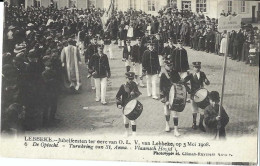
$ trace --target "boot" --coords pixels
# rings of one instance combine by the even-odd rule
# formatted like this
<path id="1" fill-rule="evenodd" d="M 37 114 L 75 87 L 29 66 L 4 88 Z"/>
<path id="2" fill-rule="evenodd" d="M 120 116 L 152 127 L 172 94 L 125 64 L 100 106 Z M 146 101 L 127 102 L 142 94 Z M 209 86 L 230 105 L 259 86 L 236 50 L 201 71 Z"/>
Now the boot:
<path id="1" fill-rule="evenodd" d="M 170 132 L 170 130 L 169 121 L 166 121 L 166 125 L 165 130 L 166 132 Z"/>
<path id="2" fill-rule="evenodd" d="M 199 129 L 204 132 L 206 132 L 206 130 L 203 124 L 204 116 L 205 115 L 200 115 Z"/>
<path id="3" fill-rule="evenodd" d="M 174 136 L 179 137 L 181 135 L 178 131 L 178 126 L 174 126 Z"/>
<path id="4" fill-rule="evenodd" d="M 126 66 L 126 72 L 129 72 L 130 70 L 130 66 Z"/>
<path id="5" fill-rule="evenodd" d="M 196 122 L 197 114 L 198 113 L 193 113 L 193 120 L 192 129 L 196 130 L 197 128 Z"/>

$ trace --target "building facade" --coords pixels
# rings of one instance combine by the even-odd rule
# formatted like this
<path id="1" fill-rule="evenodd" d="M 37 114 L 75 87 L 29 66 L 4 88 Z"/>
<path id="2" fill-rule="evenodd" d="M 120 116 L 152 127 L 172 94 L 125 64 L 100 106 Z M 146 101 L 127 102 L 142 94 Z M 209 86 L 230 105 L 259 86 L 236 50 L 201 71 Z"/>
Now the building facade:
<path id="1" fill-rule="evenodd" d="M 193 12 L 201 11 L 207 16 L 211 18 L 218 18 L 223 9 L 225 13 L 229 12 L 239 14 L 241 15 L 244 22 L 260 22 L 260 1 L 240 0 L 114 0 L 114 7 L 119 10 L 124 11 L 130 8 L 144 11 L 149 14 L 157 15 L 159 10 L 165 7 L 176 7 L 180 10 L 189 10 Z M 108 9 L 112 0 L 6 0 L 11 4 L 17 5 L 18 4 L 24 4 L 25 7 L 30 6 L 37 6 L 35 7 L 43 6 L 47 7 L 52 3 L 58 8 L 71 7 L 75 7 L 79 9 L 83 9 L 87 8 L 91 6 L 95 6 L 97 8 Z"/>
<path id="2" fill-rule="evenodd" d="M 205 15 L 211 18 L 219 18 L 222 11 L 224 10 L 225 13 L 229 12 L 234 13 L 241 15 L 242 18 L 244 22 L 256 22 L 260 21 L 260 1 L 240 0 L 177 0 L 177 8 L 181 10 L 190 10 L 194 12 L 202 11 Z"/>

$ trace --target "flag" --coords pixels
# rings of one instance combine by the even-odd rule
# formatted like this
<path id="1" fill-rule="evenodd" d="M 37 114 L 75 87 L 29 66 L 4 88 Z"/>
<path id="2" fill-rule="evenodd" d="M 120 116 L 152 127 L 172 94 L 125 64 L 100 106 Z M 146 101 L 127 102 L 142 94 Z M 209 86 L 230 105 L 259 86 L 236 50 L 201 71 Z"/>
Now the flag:
<path id="1" fill-rule="evenodd" d="M 105 12 L 101 18 L 102 23 L 104 31 L 106 28 L 106 26 L 107 22 L 111 16 L 113 11 L 114 11 L 114 0 L 111 0 L 110 7 L 109 5 L 108 11 Z"/>

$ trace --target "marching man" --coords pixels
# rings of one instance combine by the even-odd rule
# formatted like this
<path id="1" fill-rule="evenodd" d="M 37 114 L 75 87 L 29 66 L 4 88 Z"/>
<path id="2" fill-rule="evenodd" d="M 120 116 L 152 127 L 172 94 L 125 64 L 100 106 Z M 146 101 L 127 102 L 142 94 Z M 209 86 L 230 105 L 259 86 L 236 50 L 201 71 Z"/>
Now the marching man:
<path id="1" fill-rule="evenodd" d="M 133 81 L 134 79 L 135 73 L 131 72 L 127 72 L 126 74 L 125 72 L 126 79 L 126 83 L 121 85 L 121 86 L 118 92 L 117 93 L 116 97 L 117 103 L 117 107 L 120 109 L 124 109 L 124 108 L 128 102 L 136 98 L 141 95 L 141 93 L 138 88 L 137 84 Z M 124 115 L 123 114 L 123 118 L 126 131 L 125 130 L 125 135 L 127 136 L 129 135 L 128 131 L 129 127 L 129 119 Z M 136 124 L 135 120 L 130 120 L 130 121 L 132 128 L 132 135 L 135 136 L 136 134 Z"/>
<path id="2" fill-rule="evenodd" d="M 132 51 L 131 40 L 127 40 L 126 45 L 123 50 L 123 57 L 122 61 L 123 61 L 125 62 L 126 72 L 129 72 L 131 68 Z"/>
<path id="3" fill-rule="evenodd" d="M 162 101 L 164 104 L 164 111 L 166 122 L 166 124 L 165 131 L 168 132 L 170 131 L 170 126 L 169 124 L 171 112 L 172 112 L 174 127 L 174 135 L 178 137 L 180 135 L 178 131 L 178 112 L 175 110 L 170 108 L 169 97 L 169 93 L 173 83 L 177 83 L 180 81 L 180 77 L 177 71 L 175 70 L 173 70 L 173 63 L 171 59 L 171 55 L 170 55 L 166 57 L 165 62 L 165 68 L 166 72 L 162 73 L 161 77 L 160 78 L 160 89 Z"/>
<path id="4" fill-rule="evenodd" d="M 144 50 L 142 46 L 141 45 L 141 39 L 139 38 L 137 38 L 137 44 L 132 47 L 132 53 L 131 57 L 132 55 L 133 68 L 135 75 L 135 81 L 138 85 L 138 81 L 137 80 L 139 76 L 140 81 L 139 85 L 141 86 L 139 87 L 144 87 L 143 81 L 142 70 L 142 58 Z"/>
<path id="5" fill-rule="evenodd" d="M 159 61 L 158 54 L 154 49 L 154 43 L 150 42 L 148 42 L 148 49 L 144 52 L 142 61 L 143 71 L 143 75 L 146 75 L 147 83 L 147 94 L 150 98 L 151 95 L 153 99 L 158 100 L 156 84 L 158 75 L 160 72 L 160 66 Z"/>
<path id="6" fill-rule="evenodd" d="M 98 53 L 93 55 L 90 60 L 88 68 L 89 68 L 89 73 L 94 77 L 95 83 L 96 93 L 96 97 L 95 101 L 98 102 L 101 100 L 101 102 L 104 106 L 105 105 L 107 104 L 106 99 L 107 78 L 111 78 L 109 77 L 111 76 L 109 63 L 107 55 L 103 53 L 103 45 L 99 45 L 98 48 Z"/>
<path id="7" fill-rule="evenodd" d="M 98 52 L 98 48 L 97 37 L 93 37 L 93 39 L 92 39 L 90 44 L 88 46 L 86 51 L 85 52 L 85 62 L 88 66 L 89 61 L 92 57 L 94 55 Z M 93 78 L 89 78 L 91 79 L 91 86 L 93 90 L 95 89 L 94 80 Z"/>
<path id="8" fill-rule="evenodd" d="M 204 114 L 204 110 L 200 109 L 197 104 L 197 103 L 194 102 L 194 94 L 195 94 L 197 90 L 204 87 L 204 83 L 207 85 L 211 84 L 210 83 L 206 76 L 206 75 L 204 72 L 200 71 L 201 67 L 201 62 L 193 62 L 193 68 L 194 72 L 189 74 L 184 80 L 185 80 L 184 82 L 190 81 L 191 87 L 191 106 L 193 118 L 193 123 L 192 127 L 193 129 L 197 129 L 196 118 L 197 120 L 197 114 L 200 113 L 200 117 L 199 126 L 200 130 L 204 132 L 206 131 L 204 125 L 203 127 Z"/>

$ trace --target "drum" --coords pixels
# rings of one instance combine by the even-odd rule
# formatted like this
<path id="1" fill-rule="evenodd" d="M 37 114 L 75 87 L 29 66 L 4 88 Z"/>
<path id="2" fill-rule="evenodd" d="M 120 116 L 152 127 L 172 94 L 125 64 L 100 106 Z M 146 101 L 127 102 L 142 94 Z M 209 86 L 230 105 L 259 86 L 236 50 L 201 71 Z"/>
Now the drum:
<path id="1" fill-rule="evenodd" d="M 187 93 L 185 86 L 181 84 L 173 84 L 170 90 L 169 96 L 170 108 L 170 109 L 178 112 L 182 112 L 184 109 L 186 105 Z"/>
<path id="2" fill-rule="evenodd" d="M 134 99 L 134 100 L 129 101 L 125 107 L 123 111 L 123 114 L 130 120 L 136 120 L 141 114 L 143 109 L 143 105 L 137 100 Z"/>
<path id="3" fill-rule="evenodd" d="M 208 93 L 209 93 L 207 89 L 203 88 L 199 89 L 195 92 L 193 99 L 196 104 L 197 102 L 198 107 L 202 109 L 205 109 L 210 103 L 209 104 Z"/>

